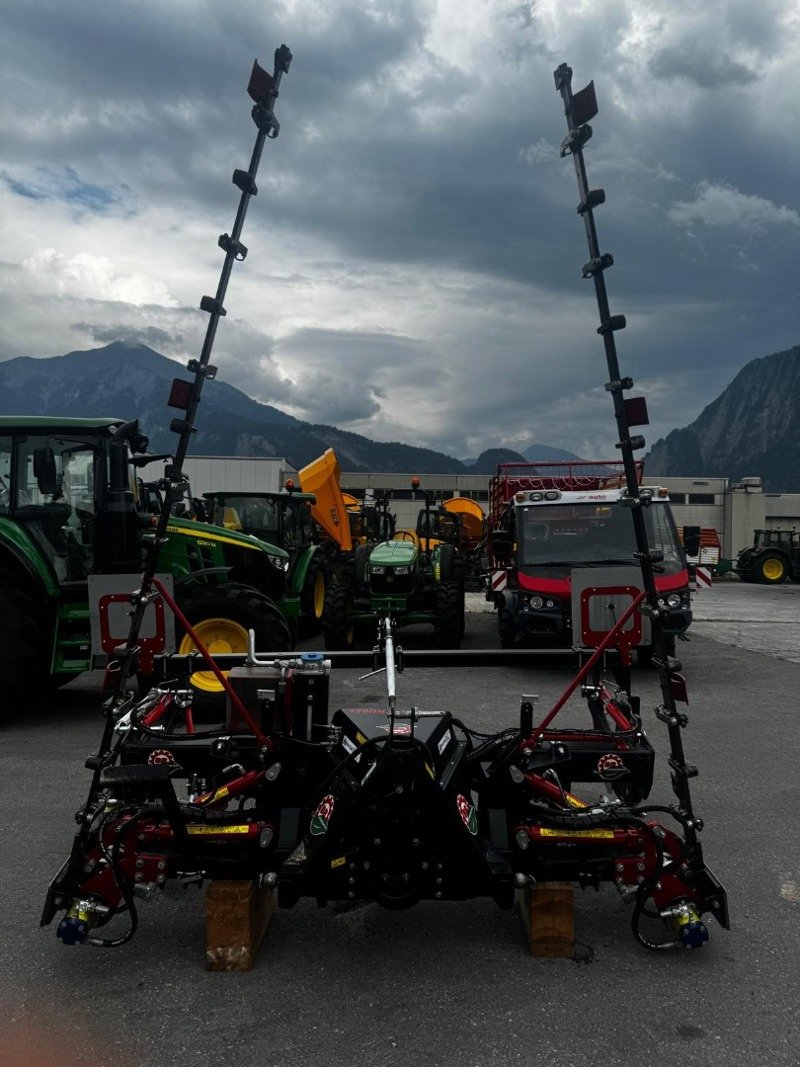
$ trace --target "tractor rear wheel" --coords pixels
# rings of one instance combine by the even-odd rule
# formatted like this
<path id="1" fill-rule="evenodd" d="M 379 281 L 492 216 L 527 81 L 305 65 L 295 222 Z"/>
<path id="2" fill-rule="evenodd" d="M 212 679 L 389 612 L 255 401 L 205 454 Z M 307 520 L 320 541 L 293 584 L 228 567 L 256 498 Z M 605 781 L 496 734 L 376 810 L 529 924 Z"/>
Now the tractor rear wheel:
<path id="1" fill-rule="evenodd" d="M 28 704 L 32 703 L 41 697 L 48 683 L 42 618 L 35 602 L 23 593 L 4 583 L 0 585 L 0 674 L 3 686 L 2 717 L 12 718 Z"/>
<path id="2" fill-rule="evenodd" d="M 459 648 L 462 634 L 462 622 L 464 607 L 464 599 L 463 588 L 459 582 L 443 582 L 437 590 L 436 599 L 436 614 L 434 624 L 435 632 L 440 648 Z"/>
<path id="3" fill-rule="evenodd" d="M 203 588 L 197 587 L 184 593 L 179 600 L 179 606 L 199 638 L 212 654 L 246 653 L 248 645 L 248 630 L 253 629 L 256 652 L 287 652 L 292 646 L 291 630 L 273 602 L 263 594 L 251 587 L 233 583 L 225 586 Z M 225 718 L 226 694 L 213 672 L 201 670 L 193 673 L 190 680 L 193 693 L 193 712 L 197 721 L 221 721 Z M 178 628 L 178 653 L 190 653 L 195 647 L 192 638 Z"/>
<path id="4" fill-rule="evenodd" d="M 766 553 L 757 560 L 757 568 L 758 580 L 765 584 L 778 584 L 786 581 L 789 576 L 789 570 L 785 558 L 777 553 Z"/>
<path id="5" fill-rule="evenodd" d="M 349 650 L 353 648 L 355 632 L 353 620 L 353 593 L 348 584 L 337 584 L 329 587 L 326 593 L 322 623 L 322 630 L 326 650 Z"/>

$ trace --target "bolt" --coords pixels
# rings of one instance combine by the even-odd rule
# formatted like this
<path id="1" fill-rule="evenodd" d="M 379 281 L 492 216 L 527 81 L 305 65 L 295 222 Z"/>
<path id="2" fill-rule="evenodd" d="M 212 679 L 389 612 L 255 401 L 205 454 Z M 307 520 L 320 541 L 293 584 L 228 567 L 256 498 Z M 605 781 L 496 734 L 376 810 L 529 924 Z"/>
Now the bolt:
<path id="1" fill-rule="evenodd" d="M 412 847 L 419 847 L 421 843 L 419 838 L 413 838 L 411 842 Z"/>
<path id="2" fill-rule="evenodd" d="M 637 866 L 637 870 L 641 871 L 645 871 L 645 867 L 644 863 L 638 863 Z"/>
<path id="3" fill-rule="evenodd" d="M 423 861 L 421 864 L 421 869 L 424 871 L 428 869 L 429 865 L 428 861 Z"/>
<path id="4" fill-rule="evenodd" d="M 348 884 L 351 885 L 355 885 L 356 881 L 354 877 L 349 877 L 348 880 Z"/>
<path id="5" fill-rule="evenodd" d="M 384 883 L 388 883 L 389 879 L 389 875 L 385 873 L 381 875 L 381 882 Z"/>
<path id="6" fill-rule="evenodd" d="M 406 883 L 410 881 L 410 874 L 406 872 L 402 874 L 402 881 Z"/>
<path id="7" fill-rule="evenodd" d="M 369 860 L 364 860 L 362 864 L 363 869 L 365 870 L 369 870 L 371 866 L 371 864 Z"/>
<path id="8" fill-rule="evenodd" d="M 661 890 L 662 888 L 662 884 L 660 881 L 656 883 L 656 888 L 657 890 Z"/>
<path id="9" fill-rule="evenodd" d="M 443 881 L 442 876 L 441 878 L 440 876 L 435 878 L 435 884 L 437 885 L 441 885 Z"/>
<path id="10" fill-rule="evenodd" d="M 637 876 L 637 883 L 640 884 L 644 881 L 644 879 L 642 875 L 638 875 L 640 876 Z"/>
<path id="11" fill-rule="evenodd" d="M 440 862 L 436 864 L 436 869 L 440 871 L 443 870 L 443 864 Z"/>
<path id="12" fill-rule="evenodd" d="M 381 843 L 381 839 L 376 837 L 373 841 L 373 845 L 377 848 L 381 847 L 382 841 Z"/>
<path id="13" fill-rule="evenodd" d="M 356 865 L 354 862 L 350 862 L 352 863 L 349 863 L 348 868 L 349 870 L 353 871 L 356 869 Z"/>
<path id="14" fill-rule="evenodd" d="M 160 872 L 161 871 L 165 870 L 166 866 L 165 860 L 164 862 L 163 860 L 158 862 L 157 868 Z"/>
<path id="15" fill-rule="evenodd" d="M 143 879 L 143 875 L 141 871 L 136 871 L 135 875 L 135 879 L 136 881 L 140 881 Z"/>
<path id="16" fill-rule="evenodd" d="M 137 868 L 142 868 L 144 865 L 144 861 L 142 858 L 138 858 L 135 864 Z"/>
<path id="17" fill-rule="evenodd" d="M 434 895 L 436 899 L 441 899 L 442 897 L 442 892 L 438 890 L 437 890 Z"/>
<path id="18" fill-rule="evenodd" d="M 619 862 L 616 866 L 616 870 L 619 872 L 623 872 L 624 870 L 624 864 L 620 863 Z"/>
<path id="19" fill-rule="evenodd" d="M 351 890 L 349 890 L 347 895 L 349 899 L 354 899 L 355 897 L 355 892 Z"/>

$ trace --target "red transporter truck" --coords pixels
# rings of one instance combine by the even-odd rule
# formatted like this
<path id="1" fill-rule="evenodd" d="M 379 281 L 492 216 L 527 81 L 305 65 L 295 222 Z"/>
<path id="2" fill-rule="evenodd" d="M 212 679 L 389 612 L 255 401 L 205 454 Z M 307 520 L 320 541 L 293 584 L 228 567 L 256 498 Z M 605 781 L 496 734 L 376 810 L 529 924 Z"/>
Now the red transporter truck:
<path id="1" fill-rule="evenodd" d="M 629 566 L 638 569 L 633 523 L 629 509 L 622 502 L 625 496 L 623 464 L 616 461 L 601 462 L 501 464 L 490 481 L 488 554 L 491 574 L 486 598 L 495 601 L 501 646 L 562 646 L 587 643 L 573 639 L 572 576 L 577 569 L 597 568 L 597 586 L 608 585 L 602 570 Z M 644 509 L 650 546 L 663 554 L 663 561 L 657 564 L 656 587 L 661 595 L 660 606 L 668 611 L 665 627 L 669 654 L 674 654 L 675 636 L 688 628 L 691 619 L 688 569 L 665 488 L 653 487 L 649 492 L 651 504 Z M 649 620 L 642 618 L 637 622 L 639 662 L 648 661 L 652 654 Z M 637 478 L 641 484 L 643 463 L 637 463 Z"/>

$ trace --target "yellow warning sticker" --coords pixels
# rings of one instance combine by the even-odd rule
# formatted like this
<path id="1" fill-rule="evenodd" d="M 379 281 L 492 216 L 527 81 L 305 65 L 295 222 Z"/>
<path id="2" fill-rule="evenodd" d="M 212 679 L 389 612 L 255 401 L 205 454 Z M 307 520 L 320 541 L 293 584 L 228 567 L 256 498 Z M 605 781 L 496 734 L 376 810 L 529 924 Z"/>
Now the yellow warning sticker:
<path id="1" fill-rule="evenodd" d="M 559 830 L 547 828 L 540 828 L 539 833 L 540 837 L 545 838 L 565 838 L 588 839 L 614 839 L 614 831 L 609 829 L 585 830 Z"/>
<path id="2" fill-rule="evenodd" d="M 578 798 L 570 793 L 566 793 L 565 795 L 568 805 L 573 808 L 585 808 L 588 806 Z"/>
<path id="3" fill-rule="evenodd" d="M 356 740 L 358 744 L 362 745 L 366 743 L 367 739 L 361 732 L 356 732 Z"/>
<path id="4" fill-rule="evenodd" d="M 425 768 L 428 773 L 432 779 L 435 779 L 435 773 L 433 768 L 426 762 L 425 764 Z"/>
<path id="5" fill-rule="evenodd" d="M 345 856 L 341 856 L 333 859 L 330 865 L 332 869 L 336 869 L 341 867 L 345 864 L 346 860 Z"/>
<path id="6" fill-rule="evenodd" d="M 190 835 L 209 835 L 232 834 L 247 834 L 250 830 L 252 824 L 237 824 L 235 825 L 189 825 L 186 832 Z"/>
<path id="7" fill-rule="evenodd" d="M 224 798 L 229 795 L 229 791 L 227 787 L 224 786 L 217 789 L 212 797 L 212 801 L 216 801 Z"/>

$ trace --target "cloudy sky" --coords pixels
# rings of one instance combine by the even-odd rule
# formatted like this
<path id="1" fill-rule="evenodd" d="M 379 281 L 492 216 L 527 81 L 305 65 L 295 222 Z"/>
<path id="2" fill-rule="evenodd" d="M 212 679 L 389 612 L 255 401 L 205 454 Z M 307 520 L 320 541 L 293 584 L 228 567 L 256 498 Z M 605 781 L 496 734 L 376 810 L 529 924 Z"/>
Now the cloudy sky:
<path id="1" fill-rule="evenodd" d="M 234 272 L 214 355 L 222 379 L 303 419 L 328 422 L 380 440 L 402 439 L 466 457 L 492 446 L 538 440 L 588 456 L 609 454 L 614 435 L 593 287 L 579 277 L 587 255 L 572 164 L 557 155 L 566 126 L 551 72 L 564 60 L 573 67 L 575 91 L 594 78 L 600 107 L 586 159 L 591 185 L 605 187 L 608 202 L 597 214 L 601 246 L 616 258 L 607 278 L 613 312 L 627 314 L 628 329 L 618 337 L 621 365 L 649 398 L 649 441 L 693 420 L 748 360 L 800 344 L 800 92 L 800 13 L 791 0 L 391 0 L 3 0 L 0 191 L 0 358 L 56 355 L 121 339 L 143 342 L 176 359 L 197 355 L 207 317 L 196 310 L 200 295 L 215 290 L 221 258 L 216 235 L 231 228 L 237 199 L 229 173 L 248 164 L 255 132 L 245 91 L 253 57 L 271 70 L 273 48 L 285 41 L 295 54 L 277 106 L 282 134 L 267 146 L 243 237 L 251 254 Z"/>

